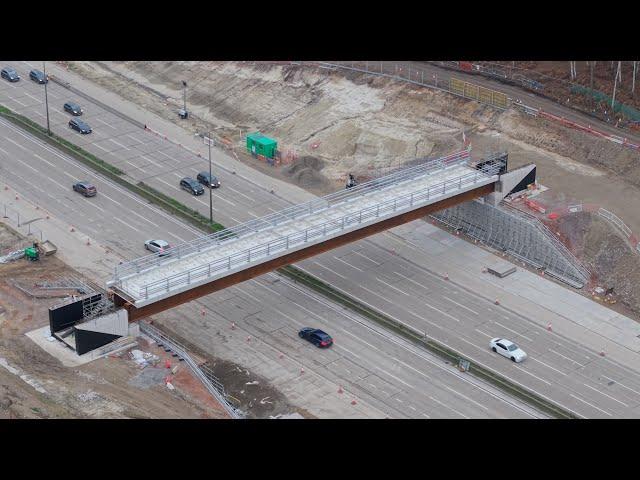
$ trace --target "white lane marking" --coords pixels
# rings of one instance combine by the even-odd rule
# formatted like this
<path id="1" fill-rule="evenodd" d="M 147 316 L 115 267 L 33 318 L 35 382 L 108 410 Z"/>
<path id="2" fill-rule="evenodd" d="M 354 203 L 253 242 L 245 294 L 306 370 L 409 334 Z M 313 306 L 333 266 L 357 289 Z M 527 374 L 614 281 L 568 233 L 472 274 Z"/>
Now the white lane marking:
<path id="1" fill-rule="evenodd" d="M 613 381 L 618 385 L 639 395 L 640 395 L 640 392 L 639 392 L 628 387 L 623 384 L 612 379 L 603 375 L 601 376 L 604 378 L 605 378 L 610 381 Z"/>
<path id="2" fill-rule="evenodd" d="M 411 310 L 407 309 L 406 310 L 407 312 L 428 323 L 437 328 L 442 330 L 444 328 L 438 325 L 419 315 Z"/>
<path id="3" fill-rule="evenodd" d="M 255 199 L 252 198 L 237 190 L 229 186 L 225 186 L 225 188 L 230 190 L 244 197 L 253 202 Z"/>
<path id="4" fill-rule="evenodd" d="M 117 130 L 117 128 L 112 125 L 111 124 L 106 122 L 99 118 L 94 119 L 104 125 L 109 127 L 115 130 Z"/>
<path id="5" fill-rule="evenodd" d="M 261 301 L 261 300 L 250 294 L 248 292 L 244 290 L 240 290 L 240 289 L 236 287 L 235 289 L 238 291 L 241 296 L 244 295 L 249 297 L 259 304 L 263 303 Z"/>
<path id="6" fill-rule="evenodd" d="M 612 414 L 608 412 L 603 410 L 596 406 L 584 400 L 579 397 L 575 396 L 574 394 L 570 394 L 570 396 L 592 407 L 604 413 L 609 416 L 613 416 Z"/>
<path id="7" fill-rule="evenodd" d="M 162 168 L 162 165 L 159 164 L 150 158 L 149 158 L 144 155 L 140 155 L 140 157 L 148 161 L 154 165 L 159 168 Z M 184 178 L 182 177 L 174 173 L 179 178 Z"/>
<path id="8" fill-rule="evenodd" d="M 429 416 L 425 413 L 421 413 L 421 415 L 429 419 L 432 417 Z"/>
<path id="9" fill-rule="evenodd" d="M 393 304 L 394 303 L 390 301 L 380 295 L 380 293 L 375 292 L 366 287 L 362 285 L 358 285 L 361 289 L 365 290 L 377 297 L 382 299 L 388 302 Z"/>
<path id="10" fill-rule="evenodd" d="M 411 405 L 408 405 L 408 408 L 412 409 L 413 411 L 417 411 L 417 409 Z"/>
<path id="11" fill-rule="evenodd" d="M 523 334 L 513 330 L 503 325 L 496 321 L 492 321 L 497 325 L 498 325 L 503 328 L 510 331 L 518 336 L 520 336 L 523 338 L 524 338 L 529 341 L 533 342 L 533 340 Z"/>
<path id="12" fill-rule="evenodd" d="M 255 218 L 259 218 L 260 217 L 253 212 L 249 210 L 247 212 L 252 216 Z"/>
<path id="13" fill-rule="evenodd" d="M 167 231 L 167 234 L 172 236 L 185 244 L 186 240 L 173 233 L 169 231 Z"/>
<path id="14" fill-rule="evenodd" d="M 359 268 L 354 266 L 342 259 L 336 256 L 333 256 L 333 258 L 355 269 L 361 272 L 363 272 L 363 270 Z"/>
<path id="15" fill-rule="evenodd" d="M 530 359 L 533 361 L 535 361 L 557 372 L 565 376 L 567 375 L 567 374 L 537 359 L 533 358 Z"/>
<path id="16" fill-rule="evenodd" d="M 40 103 L 42 102 L 41 99 L 39 99 L 33 96 L 27 92 L 25 90 L 24 94 L 37 102 Z"/>
<path id="17" fill-rule="evenodd" d="M 42 161 L 46 163 L 52 167 L 55 168 L 55 165 L 42 157 L 36 153 L 34 152 L 33 151 L 32 155 L 38 158 Z"/>
<path id="18" fill-rule="evenodd" d="M 375 367 L 381 372 L 382 372 L 398 381 L 399 382 L 415 390 L 416 388 L 412 385 L 406 382 L 405 382 L 396 376 L 385 370 L 379 367 Z"/>
<path id="19" fill-rule="evenodd" d="M 9 97 L 10 99 L 19 104 L 23 106 L 25 106 L 27 105 L 21 102 L 15 98 L 11 97 Z"/>
<path id="20" fill-rule="evenodd" d="M 570 358 L 565 356 L 554 350 L 550 349 L 547 350 L 558 355 L 565 359 L 570 361 L 573 363 L 577 364 L 582 367 L 584 365 Z"/>
<path id="21" fill-rule="evenodd" d="M 443 385 L 445 388 L 453 392 L 463 398 L 477 405 L 481 408 L 488 411 L 488 407 L 485 406 L 466 396 L 450 387 L 446 385 Z"/>
<path id="22" fill-rule="evenodd" d="M 144 169 L 143 168 L 138 166 L 127 160 L 126 163 L 127 163 L 136 169 L 138 169 L 142 171 L 143 173 L 144 171 Z"/>
<path id="23" fill-rule="evenodd" d="M 375 389 L 377 389 L 377 388 L 374 384 L 370 383 L 368 383 L 368 385 Z"/>
<path id="24" fill-rule="evenodd" d="M 102 191 L 101 196 L 102 196 L 113 202 L 122 207 L 122 204 L 113 199 L 104 193 Z"/>
<path id="25" fill-rule="evenodd" d="M 169 183 L 165 181 L 160 178 L 155 178 L 159 181 L 163 183 L 172 188 L 174 188 L 180 190 L 180 188 L 178 186 L 170 184 Z"/>
<path id="26" fill-rule="evenodd" d="M 346 279 L 346 277 L 325 266 L 318 263 L 319 262 L 313 261 L 311 262 L 318 266 L 325 269 L 334 274 L 344 279 Z"/>
<path id="27" fill-rule="evenodd" d="M 399 403 L 403 403 L 403 402 L 399 397 L 395 397 L 395 400 L 399 402 Z"/>
<path id="28" fill-rule="evenodd" d="M 270 288 L 263 284 L 260 284 L 261 287 L 279 296 L 282 296 L 282 294 Z"/>
<path id="29" fill-rule="evenodd" d="M 378 266 L 382 264 L 371 259 L 358 251 L 353 251 L 353 253 L 359 255 L 364 258 L 370 261 Z"/>
<path id="30" fill-rule="evenodd" d="M 474 329 L 474 330 L 483 335 L 489 338 L 495 338 L 490 335 L 484 332 L 477 329 Z"/>
<path id="31" fill-rule="evenodd" d="M 123 148 L 124 149 L 129 150 L 129 148 L 125 146 L 111 138 L 108 139 L 108 140 L 117 145 Z"/>
<path id="32" fill-rule="evenodd" d="M 516 366 L 518 365 L 513 365 L 516 369 L 529 375 L 548 385 L 551 385 L 551 383 L 531 373 L 527 371 L 523 368 Z"/>
<path id="33" fill-rule="evenodd" d="M 116 216 L 112 217 L 117 221 L 126 226 L 139 233 L 141 233 L 138 229 L 125 222 Z"/>
<path id="34" fill-rule="evenodd" d="M 8 137 L 4 138 L 19 148 L 26 152 L 29 152 L 29 150 L 23 146 L 19 144 L 10 138 Z"/>
<path id="35" fill-rule="evenodd" d="M 382 283 L 395 290 L 402 294 L 407 295 L 405 296 L 410 296 L 409 294 L 405 292 L 386 282 L 377 277 L 376 276 L 376 280 L 377 280 L 381 283 Z"/>
<path id="36" fill-rule="evenodd" d="M 108 153 L 111 153 L 111 151 L 101 146 L 96 143 L 93 143 L 92 145 Z"/>
<path id="37" fill-rule="evenodd" d="M 1 150 L 4 154 L 5 152 L 5 155 L 9 156 L 9 153 L 7 151 L 0 147 L 0 152 Z"/>
<path id="38" fill-rule="evenodd" d="M 232 207 L 236 207 L 237 205 L 224 197 L 218 194 L 212 192 L 213 197 L 223 201 L 230 204 Z"/>
<path id="39" fill-rule="evenodd" d="M 409 281 L 413 283 L 419 287 L 425 290 L 430 290 L 422 284 L 398 272 L 396 272 L 394 271 L 393 273 L 404 278 Z"/>
<path id="40" fill-rule="evenodd" d="M 422 303 L 424 303 L 424 305 L 432 309 L 437 311 L 443 315 L 444 315 L 452 319 L 457 322 L 460 322 L 460 320 L 454 317 L 447 313 L 442 311 L 437 308 L 432 306 L 425 301 L 423 299 Z"/>
<path id="41" fill-rule="evenodd" d="M 476 315 L 479 315 L 479 313 L 457 302 L 453 300 L 448 297 L 443 295 L 442 297 L 447 300 L 459 306 L 460 307 L 465 309 Z"/>
<path id="42" fill-rule="evenodd" d="M 141 215 L 130 209 L 128 211 L 133 214 L 137 216 L 144 221 L 148 222 L 149 223 L 157 228 L 158 226 L 157 224 L 148 219 Z"/>
<path id="43" fill-rule="evenodd" d="M 482 352 L 488 353 L 491 352 L 486 350 L 488 349 L 482 348 L 467 340 L 461 337 L 458 337 L 459 340 L 463 341 L 468 344 L 473 346 L 479 350 L 483 351 Z"/>
<path id="44" fill-rule="evenodd" d="M 429 398 L 435 402 L 448 409 L 451 410 L 466 419 L 468 419 L 471 417 L 468 417 L 460 412 L 447 405 L 443 403 L 431 396 L 427 397 Z"/>
<path id="45" fill-rule="evenodd" d="M 24 61 L 21 62 L 24 63 L 30 67 L 33 68 L 34 68 L 36 67 L 28 62 Z"/>
<path id="46" fill-rule="evenodd" d="M 333 345 L 335 346 L 331 348 L 336 348 L 344 350 L 353 356 L 358 359 L 361 359 L 361 357 L 350 350 L 341 345 L 340 346 L 336 345 Z M 297 322 L 296 323 L 300 326 L 302 326 L 303 325 Z"/>
<path id="47" fill-rule="evenodd" d="M 180 179 L 184 178 L 183 176 L 175 172 L 173 172 L 173 175 L 176 177 Z M 142 156 L 140 157 L 144 158 L 146 157 Z"/>
<path id="48" fill-rule="evenodd" d="M 626 404 L 607 394 L 585 383 L 583 383 L 584 386 L 593 390 L 619 403 L 628 408 L 629 406 Z"/>
<path id="49" fill-rule="evenodd" d="M 172 157 L 163 152 L 159 150 L 156 151 L 156 152 L 163 155 L 172 160 L 175 160 L 174 157 Z"/>
<path id="50" fill-rule="evenodd" d="M 34 172 L 39 173 L 40 173 L 39 171 L 30 165 L 16 157 L 12 158 L 20 163 L 34 171 Z"/>
<path id="51" fill-rule="evenodd" d="M 125 135 L 136 142 L 136 144 L 141 144 L 145 142 L 142 142 L 138 139 L 137 138 L 130 135 L 131 134 L 127 134 Z M 133 146 L 135 146 L 134 144 Z"/>
<path id="52" fill-rule="evenodd" d="M 177 220 L 172 216 L 161 210 L 143 201 L 130 192 L 105 178 L 101 177 L 105 183 L 109 185 L 124 196 L 129 198 L 141 206 L 153 212 L 168 221 L 198 236 L 202 236 L 202 232 L 197 229 Z M 86 174 L 91 176 L 94 172 L 59 152 L 46 144 L 23 132 L 5 121 L 0 120 L 0 124 L 4 126 L 31 143 L 37 145 L 65 162 L 71 166 L 80 170 Z"/>

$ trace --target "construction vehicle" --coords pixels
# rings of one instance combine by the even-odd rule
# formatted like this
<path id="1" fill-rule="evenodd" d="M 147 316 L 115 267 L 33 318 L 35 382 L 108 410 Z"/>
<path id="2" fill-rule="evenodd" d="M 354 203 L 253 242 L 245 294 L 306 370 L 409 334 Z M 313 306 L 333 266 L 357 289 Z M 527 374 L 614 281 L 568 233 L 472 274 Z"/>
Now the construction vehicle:
<path id="1" fill-rule="evenodd" d="M 47 256 L 54 254 L 57 251 L 57 247 L 53 243 L 47 240 L 43 242 L 34 242 L 32 246 L 25 248 L 24 253 L 25 258 L 31 261 L 37 261 L 40 259 L 40 255 Z"/>

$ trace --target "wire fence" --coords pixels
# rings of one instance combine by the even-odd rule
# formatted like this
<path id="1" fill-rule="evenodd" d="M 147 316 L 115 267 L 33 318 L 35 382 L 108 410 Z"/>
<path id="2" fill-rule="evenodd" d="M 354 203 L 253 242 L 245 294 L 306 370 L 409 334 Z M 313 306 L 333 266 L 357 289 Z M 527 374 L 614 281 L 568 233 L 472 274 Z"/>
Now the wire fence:
<path id="1" fill-rule="evenodd" d="M 40 219 L 38 218 L 29 220 L 22 215 L 18 211 L 3 203 L 0 203 L 0 212 L 2 215 L 2 220 L 21 234 L 25 235 L 27 239 L 22 239 L 17 243 L 21 245 L 31 244 L 36 240 L 43 242 L 46 238 L 45 234 L 32 223 Z M 15 247 L 17 245 L 7 246 L 0 244 L 0 254 L 5 253 Z"/>
<path id="2" fill-rule="evenodd" d="M 359 72 L 382 77 L 386 77 L 447 92 L 460 97 L 472 99 L 504 110 L 508 108 L 510 104 L 509 99 L 504 93 L 454 78 L 443 78 L 430 69 L 404 63 L 377 61 L 351 61 L 349 62 L 316 62 L 317 66 L 331 70 L 341 69 Z"/>

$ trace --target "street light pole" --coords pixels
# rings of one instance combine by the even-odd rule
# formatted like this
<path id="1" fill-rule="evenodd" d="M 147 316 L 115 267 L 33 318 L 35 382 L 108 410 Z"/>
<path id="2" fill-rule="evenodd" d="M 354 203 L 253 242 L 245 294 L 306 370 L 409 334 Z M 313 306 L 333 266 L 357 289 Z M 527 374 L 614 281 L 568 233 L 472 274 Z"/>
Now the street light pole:
<path id="1" fill-rule="evenodd" d="M 46 115 L 47 125 L 47 132 L 50 137 L 51 134 L 50 127 L 50 123 L 48 105 L 48 100 L 47 87 L 48 79 L 46 74 L 46 70 L 45 61 L 43 61 L 43 72 L 45 80 L 44 88 L 45 94 Z"/>
<path id="2" fill-rule="evenodd" d="M 208 136 L 208 146 L 209 168 L 209 179 L 211 182 L 212 178 L 212 172 L 211 149 L 211 134 L 209 131 Z M 210 222 L 213 223 L 213 219 L 212 196 L 212 186 L 210 182 L 209 186 L 210 198 Z"/>

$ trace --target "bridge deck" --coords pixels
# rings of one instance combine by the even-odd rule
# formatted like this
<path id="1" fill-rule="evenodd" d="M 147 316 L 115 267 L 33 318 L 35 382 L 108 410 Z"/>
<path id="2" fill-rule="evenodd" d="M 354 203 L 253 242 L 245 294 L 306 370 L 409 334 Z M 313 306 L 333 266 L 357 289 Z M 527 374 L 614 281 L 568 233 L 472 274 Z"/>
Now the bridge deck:
<path id="1" fill-rule="evenodd" d="M 229 229 L 172 248 L 167 256 L 149 255 L 118 266 L 113 280 L 107 285 L 131 298 L 137 307 L 146 305 L 263 262 L 327 240 L 441 200 L 496 181 L 498 177 L 496 166 L 483 167 L 483 171 L 467 166 L 467 152 L 461 152 L 436 161 L 403 170 L 351 189 L 335 193 Z"/>

